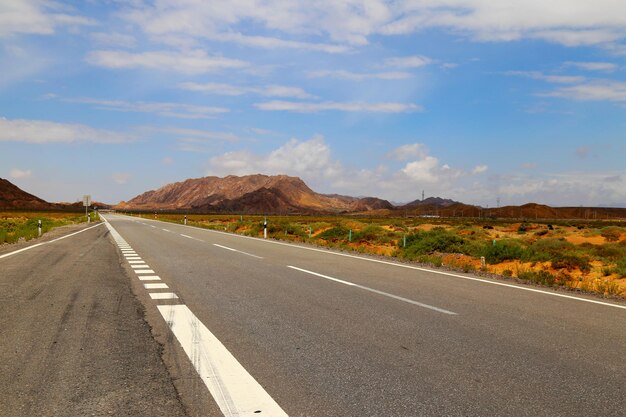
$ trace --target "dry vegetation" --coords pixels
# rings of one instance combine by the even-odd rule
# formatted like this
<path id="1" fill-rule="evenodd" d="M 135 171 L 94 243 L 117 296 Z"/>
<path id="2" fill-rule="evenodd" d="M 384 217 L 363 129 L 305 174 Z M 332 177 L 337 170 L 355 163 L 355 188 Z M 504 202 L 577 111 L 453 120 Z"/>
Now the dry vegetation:
<path id="1" fill-rule="evenodd" d="M 311 243 L 318 245 L 394 257 L 405 260 L 452 268 L 467 272 L 480 271 L 515 278 L 549 286 L 559 286 L 611 296 L 626 296 L 626 227 L 623 223 L 559 221 L 550 223 L 526 223 L 489 220 L 479 222 L 465 219 L 371 218 L 297 216 L 270 216 L 268 220 L 268 237 L 277 239 Z M 186 216 L 190 225 L 254 236 L 263 236 L 263 216 L 204 215 L 191 214 Z M 159 214 L 157 219 L 179 223 L 183 221 L 183 214 Z M 153 219 L 155 214 L 142 214 Z M 485 258 L 485 264 L 481 265 L 481 257 Z"/>
<path id="2" fill-rule="evenodd" d="M 42 220 L 42 233 L 45 233 L 56 227 L 86 222 L 85 214 L 80 212 L 56 212 L 44 211 L 40 212 L 34 211 L 8 211 L 4 212 L 0 212 L 0 244 L 17 242 L 21 239 L 28 240 L 38 237 L 38 220 Z M 97 219 L 97 213 L 92 213 L 92 221 Z"/>

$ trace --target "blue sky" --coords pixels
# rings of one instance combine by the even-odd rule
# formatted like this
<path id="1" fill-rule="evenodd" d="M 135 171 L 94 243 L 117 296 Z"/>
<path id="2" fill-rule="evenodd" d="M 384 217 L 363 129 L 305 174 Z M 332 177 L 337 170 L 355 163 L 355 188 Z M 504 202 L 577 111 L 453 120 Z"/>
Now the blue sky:
<path id="1" fill-rule="evenodd" d="M 190 1 L 93 0 L 82 2 L 6 0 L 0 2 L 0 176 L 49 201 L 75 201 L 85 193 L 100 201 L 115 203 L 171 182 L 208 175 L 283 174 L 301 176 L 315 191 L 382 198 L 405 203 L 425 194 L 488 206 L 535 202 L 553 205 L 626 206 L 626 10 L 622 0 L 510 0 L 320 1 L 316 2 L 276 0 Z"/>

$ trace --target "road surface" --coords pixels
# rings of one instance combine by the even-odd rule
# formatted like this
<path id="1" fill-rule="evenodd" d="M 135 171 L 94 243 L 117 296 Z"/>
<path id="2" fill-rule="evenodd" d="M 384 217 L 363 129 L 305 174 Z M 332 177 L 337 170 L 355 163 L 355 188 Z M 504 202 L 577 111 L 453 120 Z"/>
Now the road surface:
<path id="1" fill-rule="evenodd" d="M 626 408 L 626 360 L 626 308 L 623 304 L 532 287 L 505 285 L 464 274 L 445 274 L 362 258 L 150 220 L 112 215 L 106 217 L 131 257 L 145 263 L 151 272 L 136 276 L 156 276 L 154 289 L 144 288 L 147 309 L 154 312 L 154 326 L 172 327 L 167 348 L 178 364 L 186 353 L 209 388 L 218 381 L 217 404 L 225 414 L 249 413 L 300 416 L 483 416 L 487 415 L 550 416 L 623 415 Z M 242 393 L 225 376 L 242 370 L 258 383 L 261 394 L 251 387 Z M 242 368 L 221 367 L 223 351 L 210 348 L 216 339 Z M 201 327 L 194 340 L 184 327 Z M 167 299 L 152 299 L 154 293 L 166 293 Z M 253 411 L 255 401 L 268 408 Z M 202 367 L 217 367 L 214 375 Z M 202 391 L 202 384 L 193 383 L 193 388 Z M 187 397 L 201 398 L 200 392 Z"/>

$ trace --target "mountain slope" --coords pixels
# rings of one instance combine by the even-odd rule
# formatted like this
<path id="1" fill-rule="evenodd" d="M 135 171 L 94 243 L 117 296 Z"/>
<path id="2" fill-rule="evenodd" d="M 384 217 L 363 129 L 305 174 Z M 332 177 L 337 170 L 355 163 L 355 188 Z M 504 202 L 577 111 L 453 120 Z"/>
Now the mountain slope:
<path id="1" fill-rule="evenodd" d="M 22 190 L 18 187 L 7 180 L 0 178 L 0 209 L 53 209 L 57 206 L 44 200 Z"/>
<path id="2" fill-rule="evenodd" d="M 138 210 L 169 209 L 192 209 L 198 211 L 219 211 L 261 213 L 329 213 L 365 211 L 375 208 L 393 208 L 389 202 L 375 198 L 359 199 L 345 196 L 320 194 L 310 189 L 300 178 L 283 175 L 270 176 L 257 174 L 245 176 L 207 177 L 187 180 L 166 185 L 156 190 L 148 191 L 126 202 L 122 202 L 115 208 Z"/>

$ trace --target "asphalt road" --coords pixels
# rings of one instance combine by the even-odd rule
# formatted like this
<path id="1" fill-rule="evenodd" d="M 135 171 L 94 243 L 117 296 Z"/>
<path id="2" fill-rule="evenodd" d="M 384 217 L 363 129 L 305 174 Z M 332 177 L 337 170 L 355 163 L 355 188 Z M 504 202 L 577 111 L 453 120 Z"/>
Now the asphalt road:
<path id="1" fill-rule="evenodd" d="M 172 224 L 108 214 L 119 256 L 93 257 L 101 269 L 109 263 L 118 269 L 121 261 L 141 302 L 146 305 L 146 316 L 158 341 L 164 345 L 164 359 L 189 415 L 234 415 L 362 416 L 623 416 L 626 409 L 626 309 L 624 303 L 478 278 L 467 274 L 448 274 L 333 253 Z M 111 246 L 96 252 L 110 254 Z"/>
<path id="2" fill-rule="evenodd" d="M 132 292 L 129 284 L 131 276 L 105 226 L 101 224 L 87 230 L 84 225 L 54 231 L 37 241 L 3 247 L 0 253 L 0 417 L 23 416 L 185 416 L 185 411 L 161 357 L 161 346 L 155 341 L 145 320 L 143 307 Z M 12 254 L 16 250 L 24 251 Z"/>

